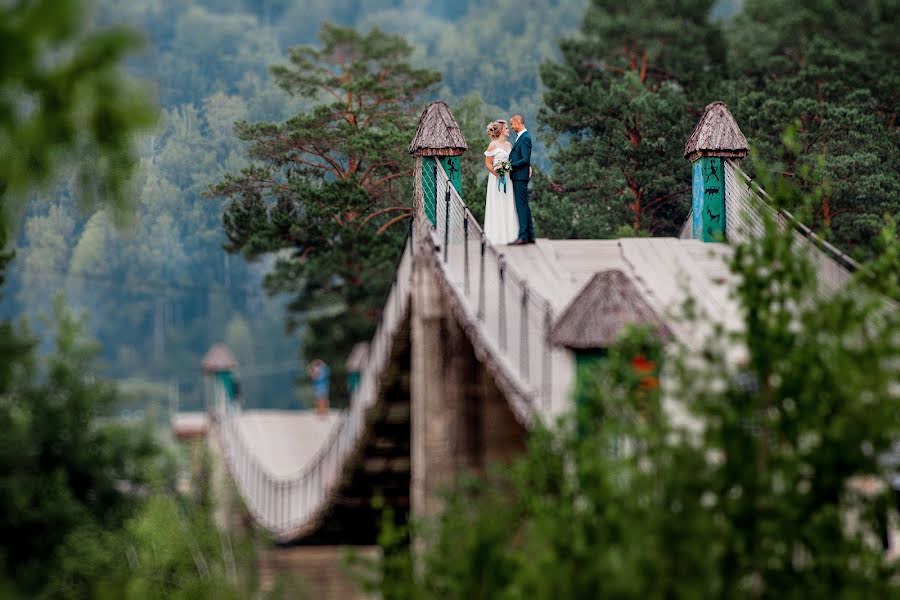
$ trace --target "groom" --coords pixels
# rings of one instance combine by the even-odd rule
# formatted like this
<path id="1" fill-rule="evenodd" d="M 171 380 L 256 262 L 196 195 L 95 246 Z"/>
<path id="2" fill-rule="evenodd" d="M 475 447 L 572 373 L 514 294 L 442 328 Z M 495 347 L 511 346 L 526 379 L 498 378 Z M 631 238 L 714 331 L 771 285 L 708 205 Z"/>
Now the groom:
<path id="1" fill-rule="evenodd" d="M 518 238 L 511 245 L 521 245 L 535 242 L 534 231 L 529 199 L 528 187 L 530 175 L 530 162 L 532 146 L 532 140 L 525 126 L 524 118 L 518 114 L 510 117 L 510 125 L 517 135 L 515 143 L 510 153 L 509 159 L 511 164 L 510 179 L 512 183 L 516 209 L 519 225 Z"/>

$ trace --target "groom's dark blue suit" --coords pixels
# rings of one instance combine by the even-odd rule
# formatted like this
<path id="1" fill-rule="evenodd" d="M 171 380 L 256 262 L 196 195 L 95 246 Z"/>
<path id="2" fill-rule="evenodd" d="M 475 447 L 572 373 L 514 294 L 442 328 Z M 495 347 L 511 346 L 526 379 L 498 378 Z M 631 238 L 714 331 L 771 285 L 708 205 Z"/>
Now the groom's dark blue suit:
<path id="1" fill-rule="evenodd" d="M 513 196 L 516 202 L 516 213 L 519 218 L 519 235 L 518 239 L 524 242 L 534 242 L 534 223 L 531 219 L 531 206 L 528 202 L 528 181 L 531 169 L 531 136 L 526 129 L 517 138 L 512 150 L 509 154 L 509 161 L 512 166 L 509 177 L 513 184 Z"/>
<path id="2" fill-rule="evenodd" d="M 535 241 L 533 223 L 529 201 L 529 194 L 528 187 L 530 175 L 530 160 L 532 148 L 532 142 L 529 132 L 526 130 L 519 134 L 511 151 L 509 159 L 511 164 L 510 178 L 512 182 L 515 203 L 519 224 L 518 240 L 528 242 Z"/>

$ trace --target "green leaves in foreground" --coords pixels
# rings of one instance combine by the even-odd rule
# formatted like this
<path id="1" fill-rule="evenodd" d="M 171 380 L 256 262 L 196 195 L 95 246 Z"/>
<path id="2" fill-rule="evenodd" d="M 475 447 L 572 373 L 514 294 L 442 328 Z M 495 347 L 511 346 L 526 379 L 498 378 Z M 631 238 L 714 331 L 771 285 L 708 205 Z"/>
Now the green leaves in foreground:
<path id="1" fill-rule="evenodd" d="M 132 133 L 152 126 L 156 116 L 146 97 L 146 92 L 124 78 L 120 66 L 122 60 L 140 46 L 140 38 L 134 33 L 119 29 L 89 31 L 87 3 L 82 0 L 38 0 L 30 2 L 4 3 L 0 8 L 0 112 L 0 200 L 6 220 L 16 208 L 11 202 L 37 186 L 61 174 L 74 165 L 82 204 L 87 205 L 100 201 L 112 203 L 121 218 L 128 202 L 126 185 L 136 158 Z"/>

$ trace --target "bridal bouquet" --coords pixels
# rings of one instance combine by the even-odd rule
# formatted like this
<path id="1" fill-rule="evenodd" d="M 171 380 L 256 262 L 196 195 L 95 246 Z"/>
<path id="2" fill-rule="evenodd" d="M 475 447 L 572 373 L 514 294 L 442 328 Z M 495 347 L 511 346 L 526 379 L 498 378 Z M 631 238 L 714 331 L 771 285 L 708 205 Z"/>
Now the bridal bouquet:
<path id="1" fill-rule="evenodd" d="M 500 190 L 502 185 L 503 192 L 506 193 L 506 176 L 511 170 L 511 162 L 507 160 L 498 160 L 493 163 L 493 166 L 498 178 L 498 190 Z"/>
<path id="2" fill-rule="evenodd" d="M 498 177 L 505 177 L 505 175 L 511 171 L 511 161 L 502 160 L 500 161 L 495 161 L 493 164 L 494 169 L 496 172 Z"/>

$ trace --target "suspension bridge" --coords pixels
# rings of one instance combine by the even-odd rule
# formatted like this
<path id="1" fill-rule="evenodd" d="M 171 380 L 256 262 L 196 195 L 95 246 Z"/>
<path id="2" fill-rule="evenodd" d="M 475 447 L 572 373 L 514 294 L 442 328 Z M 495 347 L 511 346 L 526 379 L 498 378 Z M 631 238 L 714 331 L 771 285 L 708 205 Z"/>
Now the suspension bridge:
<path id="1" fill-rule="evenodd" d="M 725 105 L 710 103 L 687 143 L 684 154 L 693 166 L 693 207 L 678 238 L 636 238 L 601 240 L 538 240 L 534 245 L 492 246 L 464 201 L 460 181 L 460 156 L 468 147 L 447 105 L 437 101 L 424 110 L 409 151 L 415 158 L 414 220 L 375 334 L 362 361 L 360 377 L 348 409 L 322 416 L 306 412 L 246 411 L 233 401 L 223 378 L 209 377 L 210 433 L 250 517 L 280 543 L 373 545 L 378 533 L 377 499 L 400 515 L 427 518 L 441 511 L 441 492 L 465 472 L 479 472 L 492 462 L 510 459 L 523 450 L 528 430 L 537 421 L 550 421 L 568 409 L 579 360 L 608 347 L 626 324 L 641 323 L 655 328 L 664 339 L 697 350 L 717 325 L 740 327 L 738 308 L 728 294 L 735 281 L 726 264 L 732 252 L 728 242 L 760 236 L 764 211 L 794 230 L 798 249 L 808 251 L 818 264 L 822 282 L 831 289 L 843 285 L 856 263 L 768 204 L 766 196 L 738 166 L 747 151 L 747 142 Z M 679 318 L 681 308 L 690 297 L 705 319 L 688 323 Z M 233 365 L 219 357 L 208 357 L 207 374 L 227 372 Z"/>

